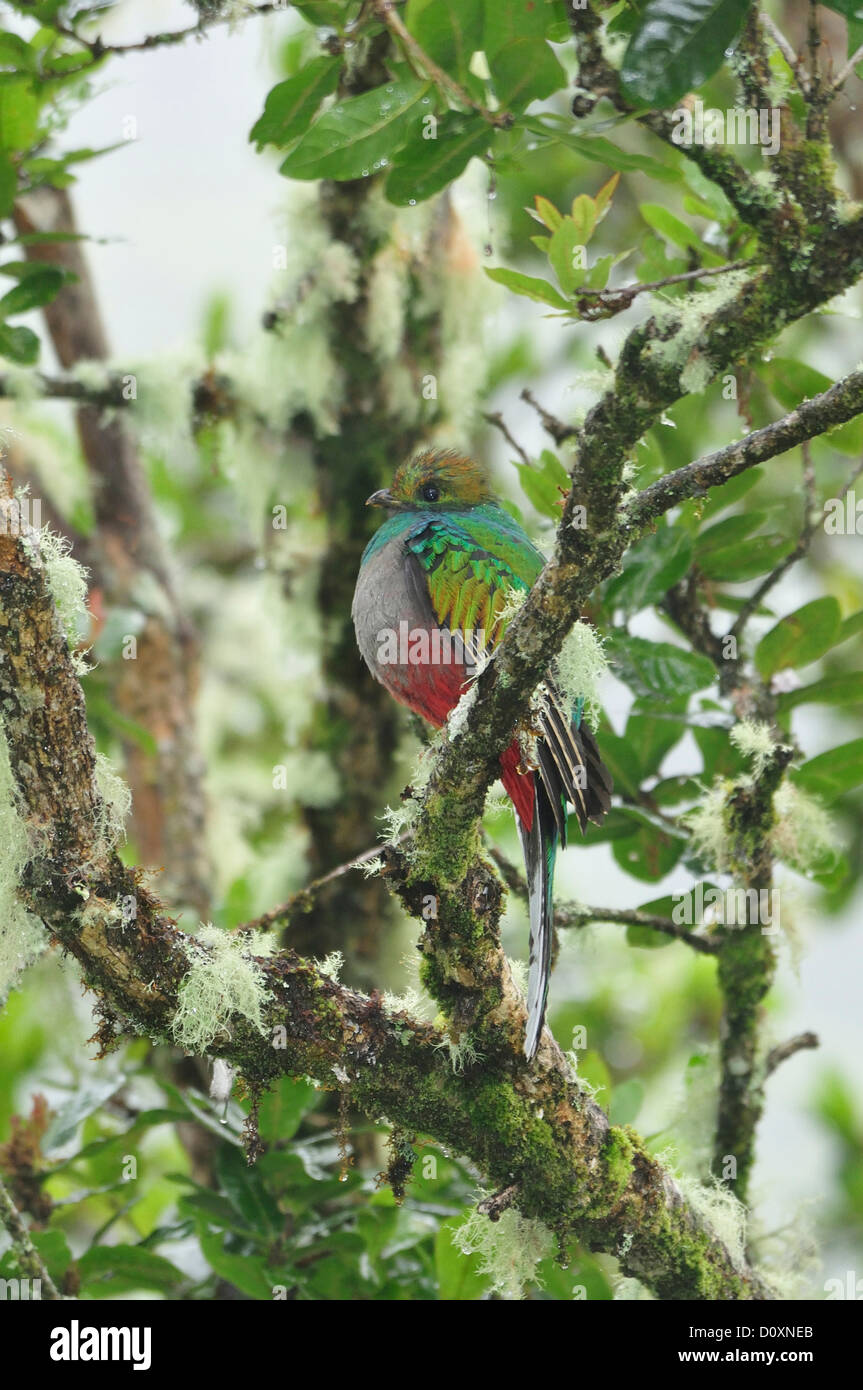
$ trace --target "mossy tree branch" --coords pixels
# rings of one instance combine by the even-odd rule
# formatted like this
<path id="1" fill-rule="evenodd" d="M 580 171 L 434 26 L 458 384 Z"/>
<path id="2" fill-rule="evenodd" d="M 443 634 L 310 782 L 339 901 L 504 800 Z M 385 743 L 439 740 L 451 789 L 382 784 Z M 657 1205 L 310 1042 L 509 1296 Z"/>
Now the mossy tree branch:
<path id="1" fill-rule="evenodd" d="M 33 1244 L 28 1230 L 6 1186 L 0 1177 L 0 1222 L 5 1228 L 12 1242 L 18 1267 L 23 1277 L 39 1284 L 39 1295 L 30 1292 L 31 1297 L 41 1297 L 49 1301 L 59 1301 L 63 1297 L 54 1283 L 39 1253 Z"/>
<path id="2" fill-rule="evenodd" d="M 667 1298 L 746 1299 L 771 1297 L 762 1279 L 735 1259 L 686 1202 L 672 1179 L 632 1132 L 612 1128 L 602 1111 L 579 1086 L 551 1038 L 544 1037 L 542 1063 L 533 1076 L 511 1064 L 519 1049 L 524 1007 L 511 982 L 496 934 L 502 887 L 490 870 L 476 862 L 460 889 L 440 893 L 437 927 L 441 948 L 426 958 L 446 989 L 446 951 L 468 925 L 477 935 L 473 980 L 493 994 L 506 982 L 497 1018 L 489 1013 L 483 1035 L 495 1048 L 489 1064 L 454 1072 L 439 1032 L 400 1013 L 388 1014 L 376 993 L 369 998 L 340 986 L 294 952 L 252 962 L 264 985 L 259 1023 L 235 1010 L 224 1017 L 207 1049 L 239 1069 L 258 1087 L 281 1074 L 310 1074 L 326 1085 L 349 1086 L 353 1101 L 370 1115 L 384 1114 L 410 1132 L 421 1131 L 473 1158 L 497 1189 L 516 1186 L 520 1210 L 553 1226 L 561 1235 L 576 1234 L 594 1249 L 620 1252 L 624 1268 Z M 123 1030 L 170 1039 L 191 957 L 209 949 L 180 932 L 134 870 L 127 869 L 99 835 L 102 813 L 83 699 L 52 603 L 33 532 L 3 529 L 0 542 L 0 705 L 20 810 L 31 830 L 34 851 L 21 886 L 23 900 L 80 966 L 84 980 L 100 997 L 103 1045 L 109 1046 Z M 416 911 L 423 884 L 402 889 Z M 120 919 L 118 904 L 131 896 L 137 911 Z"/>

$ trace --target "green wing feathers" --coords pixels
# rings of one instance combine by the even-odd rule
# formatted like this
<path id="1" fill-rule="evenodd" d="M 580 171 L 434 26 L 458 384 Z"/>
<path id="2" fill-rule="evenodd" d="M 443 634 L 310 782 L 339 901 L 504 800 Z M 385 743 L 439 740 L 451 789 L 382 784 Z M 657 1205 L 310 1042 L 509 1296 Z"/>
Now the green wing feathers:
<path id="1" fill-rule="evenodd" d="M 437 621 L 454 632 L 474 634 L 486 647 L 493 648 L 500 641 L 506 626 L 503 616 L 510 600 L 510 590 L 527 592 L 544 564 L 542 557 L 526 539 L 515 535 L 507 525 L 472 516 L 468 523 L 441 516 L 408 541 L 423 568 L 428 593 Z"/>

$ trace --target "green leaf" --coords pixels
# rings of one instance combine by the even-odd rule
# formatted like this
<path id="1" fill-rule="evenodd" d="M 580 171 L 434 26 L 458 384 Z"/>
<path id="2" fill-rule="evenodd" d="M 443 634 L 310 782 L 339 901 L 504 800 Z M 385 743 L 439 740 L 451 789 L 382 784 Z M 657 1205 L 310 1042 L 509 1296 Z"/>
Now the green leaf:
<path id="1" fill-rule="evenodd" d="M 450 111 L 437 121 L 436 138 L 426 138 L 426 133 L 422 127 L 415 131 L 397 156 L 385 184 L 385 194 L 389 201 L 397 206 L 405 206 L 424 201 L 447 186 L 460 175 L 473 157 L 483 157 L 490 145 L 492 133 L 486 121 L 478 114 L 465 116 Z"/>
<path id="2" fill-rule="evenodd" d="M 652 108 L 669 106 L 687 92 L 699 86 L 721 66 L 724 53 L 740 31 L 750 6 L 750 0 L 648 0 L 624 55 L 621 68 L 621 79 L 625 92 L 635 101 Z"/>
<path id="3" fill-rule="evenodd" d="M 712 663 L 707 657 L 664 642 L 653 642 L 643 638 L 614 632 L 610 637 L 607 651 L 613 666 L 617 667 L 621 678 L 638 695 L 651 699 L 694 693 L 712 684 L 717 675 Z"/>
<path id="4" fill-rule="evenodd" d="M 863 672 L 856 671 L 826 677 L 820 680 L 792 691 L 784 692 L 778 697 L 778 707 L 780 711 L 787 711 L 804 704 L 823 704 L 840 706 L 863 704 Z"/>
<path id="5" fill-rule="evenodd" d="M 633 826 L 627 808 L 612 808 L 599 826 L 589 823 L 580 841 L 588 845 L 609 843 L 615 839 L 629 838 L 633 832 Z M 611 738 L 617 739 L 618 743 L 624 743 L 622 739 L 603 730 L 601 734 L 603 751 L 603 757 L 613 774 L 616 788 L 621 791 L 628 791 L 622 780 L 618 781 L 618 773 L 606 757 L 606 743 Z M 634 761 L 631 768 L 634 779 L 632 795 L 638 795 L 637 778 L 639 769 Z M 573 812 L 571 819 L 572 837 L 578 837 L 577 821 Z"/>
<path id="6" fill-rule="evenodd" d="M 863 781 L 863 738 L 859 738 L 826 752 L 808 761 L 791 773 L 792 779 L 807 791 L 819 796 L 828 804 Z"/>
<path id="7" fill-rule="evenodd" d="M 716 775 L 729 776 L 736 776 L 743 771 L 746 764 L 741 753 L 729 739 L 727 730 L 715 727 L 695 726 L 692 730 L 693 736 L 702 756 L 704 776 L 711 777 Z"/>
<path id="8" fill-rule="evenodd" d="M 697 543 L 699 563 L 708 555 L 715 551 L 726 549 L 748 536 L 763 523 L 766 513 L 759 511 L 748 511 L 727 518 L 705 529 L 698 534 Z"/>
<path id="9" fill-rule="evenodd" d="M 548 38 L 558 18 L 567 18 L 562 4 L 549 3 L 549 0 L 485 0 L 485 18 L 482 45 L 487 55 L 492 56 L 506 45 L 521 37 Z"/>
<path id="10" fill-rule="evenodd" d="M 516 463 L 522 488 L 531 503 L 540 513 L 553 519 L 559 521 L 561 513 L 561 504 L 563 496 L 569 489 L 571 482 L 569 476 L 555 455 L 550 450 L 544 450 L 541 456 L 539 467 Z"/>
<path id="11" fill-rule="evenodd" d="M 97 1246 L 90 1247 L 77 1262 L 82 1290 L 92 1290 L 95 1285 L 105 1286 L 100 1290 L 107 1298 L 139 1290 L 153 1290 L 165 1293 L 186 1282 L 186 1276 L 167 1259 L 140 1246 L 129 1245 Z"/>
<path id="12" fill-rule="evenodd" d="M 863 608 L 855 613 L 848 616 L 842 621 L 835 646 L 851 637 L 863 632 Z"/>
<path id="13" fill-rule="evenodd" d="M 824 392 L 834 385 L 833 379 L 807 364 L 784 358 L 773 358 L 768 363 L 760 362 L 757 367 L 757 375 L 768 387 L 779 403 L 787 411 L 793 410 L 802 402 Z M 863 450 L 863 419 L 859 417 L 828 431 L 824 438 L 840 452 L 857 455 Z"/>
<path id="14" fill-rule="evenodd" d="M 661 204 L 645 203 L 639 205 L 639 211 L 646 222 L 674 244 L 684 249 L 691 249 L 701 252 L 703 248 L 703 243 L 695 231 Z"/>
<path id="15" fill-rule="evenodd" d="M 633 798 L 638 798 L 641 778 L 641 766 L 636 750 L 625 737 L 615 734 L 608 729 L 601 732 L 603 760 L 607 765 L 612 775 L 616 790 Z M 627 823 L 628 817 L 624 819 L 612 812 L 598 829 L 599 839 L 625 838 L 632 835 L 633 827 Z M 586 833 L 595 843 L 597 830 L 590 827 Z"/>
<path id="16" fill-rule="evenodd" d="M 659 602 L 670 588 L 680 580 L 687 571 L 691 562 L 693 549 L 691 538 L 680 528 L 660 525 L 655 533 L 644 537 L 627 552 L 621 572 L 608 585 L 605 591 L 605 602 L 610 612 L 621 608 L 627 617 Z"/>
<path id="17" fill-rule="evenodd" d="M 561 88 L 566 86 L 567 80 L 564 70 L 551 49 L 542 39 L 519 36 L 496 52 L 489 62 L 498 102 L 503 109 L 509 111 L 518 110 L 533 101 L 545 99 Z"/>
<path id="18" fill-rule="evenodd" d="M 57 1111 L 48 1127 L 42 1143 L 43 1152 L 47 1154 L 62 1147 L 74 1137 L 81 1122 L 101 1107 L 125 1082 L 124 1076 L 113 1076 L 86 1083 Z"/>
<path id="19" fill-rule="evenodd" d="M 39 1232 L 31 1232 L 31 1239 L 46 1265 L 51 1278 L 58 1284 L 62 1282 L 72 1261 L 72 1256 L 65 1233 L 56 1229 L 50 1229 Z"/>
<path id="20" fill-rule="evenodd" d="M 17 192 L 18 180 L 18 171 L 10 156 L 7 152 L 0 150 L 0 216 L 6 216 L 11 214 Z"/>
<path id="21" fill-rule="evenodd" d="M 781 620 L 758 643 L 754 656 L 756 667 L 763 678 L 768 679 L 779 670 L 791 667 L 803 667 L 815 660 L 833 645 L 839 631 L 841 614 L 838 602 L 834 597 L 828 596 L 810 602 Z"/>
<path id="22" fill-rule="evenodd" d="M 407 27 L 425 53 L 447 72 L 455 76 L 464 85 L 470 81 L 469 65 L 473 53 L 483 47 L 483 0 L 409 0 L 405 16 Z"/>
<path id="23" fill-rule="evenodd" d="M 5 30 L 0 32 L 0 68 L 10 68 L 17 72 L 27 71 L 32 72 L 37 69 L 37 57 L 33 48 L 16 34 Z"/>
<path id="24" fill-rule="evenodd" d="M 251 130 L 249 137 L 260 149 L 268 143 L 283 147 L 305 131 L 318 109 L 323 98 L 336 90 L 342 68 L 342 60 L 325 56 L 314 59 L 292 77 L 272 88 L 267 96 L 263 113 Z"/>
<path id="25" fill-rule="evenodd" d="M 27 274 L 0 299 L 0 318 L 5 319 L 14 314 L 27 312 L 44 306 L 53 300 L 68 278 L 60 268 L 44 266 L 34 273 Z"/>
<path id="26" fill-rule="evenodd" d="M 259 1131 L 263 1139 L 286 1141 L 294 1136 L 306 1114 L 315 1109 L 322 1101 L 323 1095 L 314 1085 L 306 1080 L 283 1077 L 262 1098 L 259 1116 Z"/>
<path id="27" fill-rule="evenodd" d="M 580 228 L 572 218 L 566 217 L 553 233 L 548 252 L 549 261 L 564 292 L 569 295 L 585 279 L 585 269 L 580 263 L 576 266 L 574 253 L 577 247 L 582 251 L 592 231 L 592 226 L 587 231 L 587 223 Z M 584 258 L 580 255 L 579 262 Z"/>
<path id="28" fill-rule="evenodd" d="M 825 0 L 826 7 L 841 14 L 851 21 L 863 22 L 863 0 Z"/>
<path id="29" fill-rule="evenodd" d="M 642 779 L 655 775 L 667 753 L 679 742 L 686 730 L 685 721 L 669 717 L 674 713 L 685 714 L 689 696 L 684 695 L 677 699 L 670 699 L 667 703 L 667 708 L 661 712 L 642 713 L 636 701 L 627 721 L 624 737 L 635 751 L 640 766 Z"/>
<path id="30" fill-rule="evenodd" d="M 792 539 L 773 533 L 757 537 L 757 541 L 747 540 L 721 549 L 717 549 L 698 559 L 698 566 L 706 577 L 731 583 L 742 582 L 771 570 L 793 547 L 795 543 Z"/>
<path id="31" fill-rule="evenodd" d="M 564 216 L 550 200 L 540 195 L 535 195 L 536 214 L 540 220 L 552 233 L 558 229 L 564 220 Z"/>
<path id="32" fill-rule="evenodd" d="M 388 83 L 363 94 L 341 101 L 320 116 L 281 165 L 280 172 L 289 177 L 300 179 L 327 178 L 341 180 L 365 177 L 385 166 L 404 142 L 413 122 L 419 122 L 423 114 L 432 114 L 429 83 L 410 78 L 402 81 Z"/>
<path id="33" fill-rule="evenodd" d="M 39 359 L 40 344 L 37 335 L 24 325 L 15 327 L 0 322 L 0 355 L 20 365 L 31 366 Z"/>
<path id="34" fill-rule="evenodd" d="M 648 818 L 633 812 L 633 817 L 640 822 L 634 836 L 624 839 L 617 839 L 612 842 L 612 853 L 616 862 L 628 874 L 642 881 L 652 882 L 662 878 L 672 870 L 681 858 L 685 848 L 685 840 L 661 829 Z"/>
<path id="35" fill-rule="evenodd" d="M 17 153 L 28 152 L 35 140 L 39 111 L 39 101 L 28 78 L 0 84 L 0 148 Z"/>
<path id="36" fill-rule="evenodd" d="M 489 278 L 522 296 L 558 309 L 568 310 L 571 306 L 548 281 L 505 268 L 485 268 L 485 273 Z"/>
<path id="37" fill-rule="evenodd" d="M 619 148 L 605 137 L 573 134 L 567 127 L 552 125 L 546 115 L 545 120 L 535 116 L 526 118 L 519 123 L 527 132 L 556 141 L 587 159 L 604 165 L 608 168 L 621 172 L 642 172 L 659 181 L 669 183 L 679 183 L 682 177 L 679 171 L 651 156 L 636 154 Z"/>
<path id="38" fill-rule="evenodd" d="M 439 1228 L 435 1238 L 435 1269 L 438 1281 L 438 1297 L 440 1301 L 478 1301 L 486 1296 L 490 1286 L 489 1277 L 479 1272 L 480 1257 L 476 1254 L 465 1256 L 453 1243 L 453 1232 L 463 1225 L 465 1220 L 462 1215 L 445 1220 Z"/>
<path id="39" fill-rule="evenodd" d="M 275 1202 L 267 1190 L 257 1169 L 249 1166 L 242 1151 L 227 1145 L 222 1145 L 216 1152 L 216 1170 L 222 1189 L 237 1213 L 247 1222 L 249 1227 L 256 1232 L 277 1235 L 282 1229 L 283 1219 Z"/>
<path id="40" fill-rule="evenodd" d="M 343 33 L 345 24 L 353 19 L 358 6 L 346 5 L 344 0 L 294 0 L 291 6 L 308 24 L 320 28 L 331 28 Z"/>

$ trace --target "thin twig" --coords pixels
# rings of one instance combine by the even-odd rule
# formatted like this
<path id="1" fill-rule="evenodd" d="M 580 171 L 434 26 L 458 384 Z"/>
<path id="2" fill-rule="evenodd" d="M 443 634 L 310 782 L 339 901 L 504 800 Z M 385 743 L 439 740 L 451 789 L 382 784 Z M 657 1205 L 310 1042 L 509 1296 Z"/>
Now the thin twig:
<path id="1" fill-rule="evenodd" d="M 808 96 L 810 88 L 809 74 L 803 62 L 802 55 L 798 54 L 772 18 L 763 10 L 760 14 L 761 23 L 790 67 L 800 89 L 804 96 Z"/>
<path id="2" fill-rule="evenodd" d="M 518 1192 L 517 1184 L 511 1184 L 477 1204 L 477 1210 L 480 1214 L 487 1215 L 490 1221 L 497 1222 L 503 1213 L 513 1202 Z"/>
<path id="3" fill-rule="evenodd" d="M 811 1031 L 797 1035 L 774 1047 L 768 1054 L 765 1065 L 766 1075 L 771 1075 L 780 1064 L 801 1050 L 808 1049 L 817 1049 L 820 1045 L 820 1041 L 817 1035 Z"/>
<path id="4" fill-rule="evenodd" d="M 567 425 L 544 408 L 529 389 L 525 387 L 520 394 L 520 398 L 532 407 L 540 417 L 543 427 L 558 445 L 577 434 L 579 429 L 575 426 Z"/>
<path id="5" fill-rule="evenodd" d="M 483 419 L 498 429 L 527 466 L 532 467 L 532 463 L 527 453 L 512 435 L 505 422 L 501 412 L 483 412 Z"/>
<path id="6" fill-rule="evenodd" d="M 290 896 L 285 902 L 255 919 L 239 925 L 232 930 L 237 933 L 266 930 L 277 924 L 287 924 L 292 916 L 300 911 L 305 912 L 310 910 L 317 895 L 326 885 L 353 870 L 361 867 L 382 853 L 385 846 L 382 842 L 371 847 L 358 856 L 335 867 L 322 876 L 306 885 Z M 400 845 L 410 837 L 407 831 L 388 844 Z"/>
<path id="7" fill-rule="evenodd" d="M 705 937 L 700 937 L 679 926 L 666 918 L 634 909 L 603 908 L 587 906 L 576 903 L 557 903 L 554 912 L 554 926 L 559 929 L 582 928 L 594 923 L 605 923 L 643 927 L 684 942 L 700 953 L 716 955 L 719 950 L 719 944 Z M 512 863 L 495 847 L 490 847 L 490 855 L 501 871 L 505 883 L 510 890 L 525 898 L 528 892 L 526 881 Z"/>
<path id="8" fill-rule="evenodd" d="M 284 5 L 275 0 L 274 3 L 266 3 L 259 5 L 249 5 L 240 16 L 233 12 L 226 14 L 217 14 L 207 17 L 202 16 L 196 24 L 179 30 L 154 33 L 141 40 L 126 44 L 105 44 L 99 35 L 94 39 L 90 39 L 80 33 L 75 27 L 52 20 L 52 27 L 60 34 L 78 43 L 90 53 L 95 62 L 107 55 L 149 50 L 160 47 L 178 44 L 193 36 L 200 36 L 208 29 L 226 24 L 235 23 L 237 19 L 286 11 Z M 73 70 L 66 69 L 60 76 L 68 77 Z"/>
<path id="9" fill-rule="evenodd" d="M 836 77 L 831 85 L 830 92 L 834 93 L 838 92 L 851 75 L 855 72 L 857 65 L 863 62 L 863 45 L 861 45 L 851 56 Z"/>
<path id="10" fill-rule="evenodd" d="M 18 1265 L 24 1277 L 31 1280 L 38 1280 L 40 1284 L 39 1295 L 34 1295 L 31 1288 L 31 1297 L 39 1297 L 52 1301 L 62 1301 L 63 1297 L 52 1280 L 41 1256 L 34 1246 L 27 1228 L 5 1184 L 0 1178 L 0 1220 L 8 1233 L 16 1253 Z"/>
<path id="11" fill-rule="evenodd" d="M 395 7 L 394 0 L 373 0 L 373 11 L 399 42 L 413 63 L 418 65 L 444 96 L 478 113 L 493 127 L 505 129 L 513 125 L 513 116 L 505 111 L 493 112 L 473 99 L 465 89 L 431 59 L 404 24 Z"/>
<path id="12" fill-rule="evenodd" d="M 755 263 L 755 257 L 728 263 L 719 267 L 701 268 L 675 274 L 653 282 L 645 282 L 634 285 L 608 289 L 593 289 L 583 286 L 576 287 L 572 292 L 572 296 L 588 296 L 602 298 L 606 296 L 625 298 L 628 302 L 644 292 L 652 292 L 670 285 L 727 273 L 748 267 Z"/>
<path id="13" fill-rule="evenodd" d="M 627 509 L 627 522 L 632 529 L 643 527 L 676 504 L 701 495 L 761 462 L 779 455 L 837 425 L 846 423 L 863 412 L 863 370 L 853 372 L 824 392 L 807 400 L 779 420 L 717 451 L 668 474 L 639 493 Z"/>

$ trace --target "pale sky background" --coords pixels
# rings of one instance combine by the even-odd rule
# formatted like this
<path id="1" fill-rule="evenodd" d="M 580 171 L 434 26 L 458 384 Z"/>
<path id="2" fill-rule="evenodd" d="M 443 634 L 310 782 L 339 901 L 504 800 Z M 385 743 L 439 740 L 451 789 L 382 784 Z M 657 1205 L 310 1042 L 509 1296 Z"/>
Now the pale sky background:
<path id="1" fill-rule="evenodd" d="M 216 28 L 202 41 L 116 59 L 99 79 L 101 93 L 73 119 L 63 141 L 71 146 L 111 144 L 123 138 L 129 116 L 137 123 L 137 137 L 128 148 L 81 166 L 75 197 L 82 229 L 109 241 L 89 249 L 115 358 L 133 361 L 179 347 L 198 332 L 203 308 L 214 291 L 230 291 L 239 343 L 258 323 L 272 276 L 272 249 L 290 188 L 276 173 L 274 158 L 256 154 L 246 138 L 274 78 L 270 57 L 278 37 L 291 31 L 296 21 L 280 16 L 246 23 L 236 32 Z M 768 1084 L 768 1105 L 760 1131 L 755 1187 L 772 1227 L 800 1220 L 800 1203 L 816 1197 L 822 1186 L 819 1173 L 835 1161 L 831 1145 L 806 1112 L 819 1070 L 832 1061 L 859 1080 L 863 1040 L 860 999 L 860 900 L 855 911 L 821 929 L 811 918 L 806 925 L 807 947 L 797 979 L 785 959 L 780 976 L 780 992 L 785 1004 L 779 1037 L 814 1028 L 823 1041 L 820 1053 L 805 1052 L 781 1067 Z M 619 873 L 606 846 L 563 856 L 559 876 L 559 894 L 625 906 L 687 885 L 684 870 L 656 886 L 638 884 Z M 162 0 L 132 1 L 104 33 L 106 40 L 127 41 L 154 30 L 193 23 L 191 7 Z M 527 408 L 509 400 L 506 414 L 529 449 L 545 445 Z M 823 747 L 825 711 L 809 714 L 813 752 Z M 781 592 L 791 608 L 810 596 L 793 577 Z M 822 1277 L 845 1277 L 845 1255 L 831 1253 Z M 610 692 L 609 711 L 618 729 L 625 709 Z"/>

